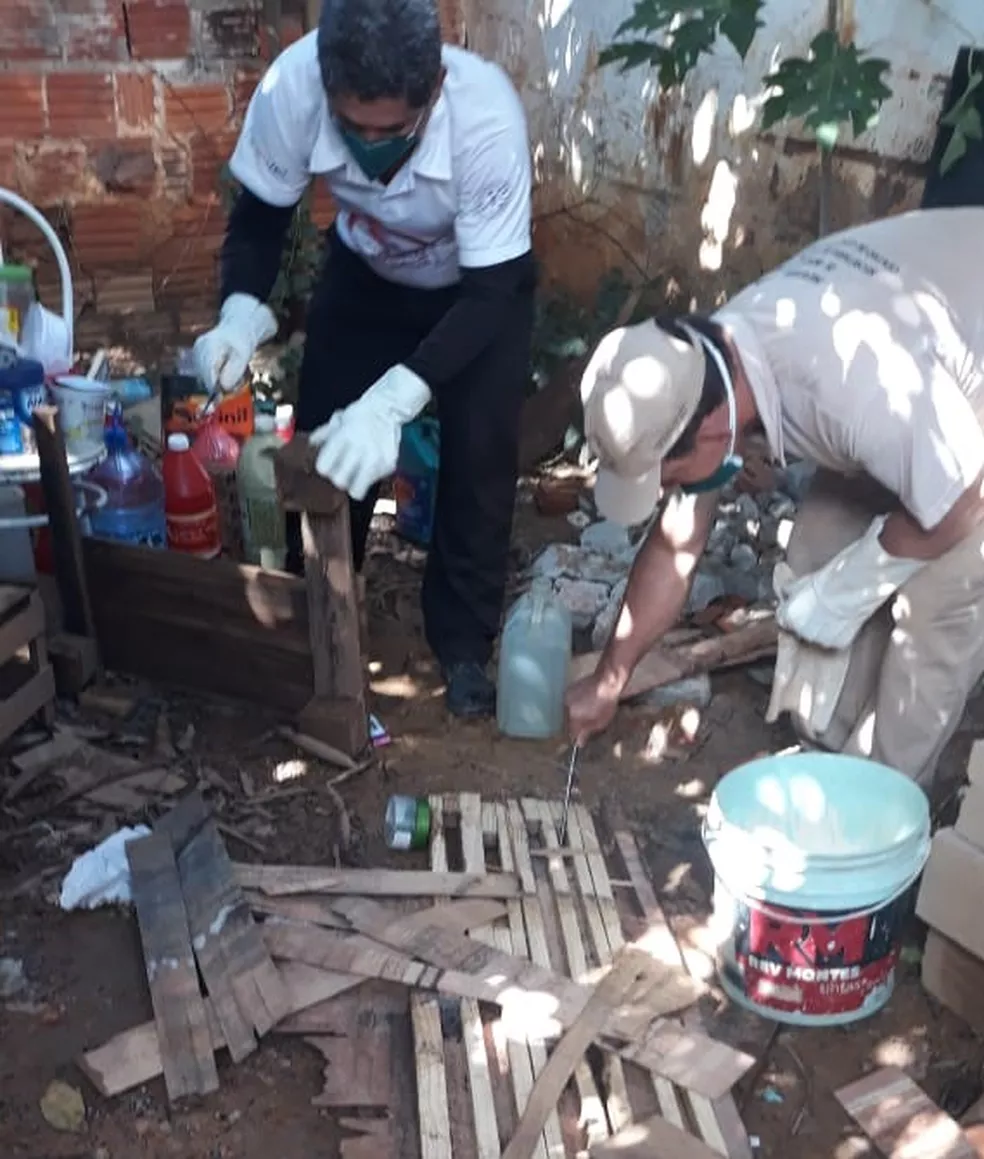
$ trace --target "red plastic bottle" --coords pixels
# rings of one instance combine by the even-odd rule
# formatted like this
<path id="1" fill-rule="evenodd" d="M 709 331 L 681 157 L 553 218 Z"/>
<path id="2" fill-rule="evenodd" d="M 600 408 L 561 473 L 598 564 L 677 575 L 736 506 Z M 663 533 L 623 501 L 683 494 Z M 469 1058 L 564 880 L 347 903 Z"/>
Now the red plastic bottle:
<path id="1" fill-rule="evenodd" d="M 214 486 L 208 472 L 191 452 L 188 435 L 181 433 L 169 434 L 163 464 L 168 549 L 205 558 L 214 558 L 220 554 L 221 547 L 219 519 Z"/>

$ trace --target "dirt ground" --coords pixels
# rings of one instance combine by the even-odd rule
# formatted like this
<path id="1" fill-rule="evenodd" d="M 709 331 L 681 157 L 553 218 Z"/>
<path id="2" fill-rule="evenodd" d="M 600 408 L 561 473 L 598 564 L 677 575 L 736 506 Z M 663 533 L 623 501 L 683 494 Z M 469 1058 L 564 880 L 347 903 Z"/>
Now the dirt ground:
<path id="1" fill-rule="evenodd" d="M 321 1058 L 303 1041 L 272 1036 L 247 1061 L 235 1067 L 220 1059 L 220 1092 L 177 1110 L 168 1107 L 161 1080 L 114 1100 L 102 1100 L 73 1066 L 78 1053 L 151 1016 L 135 920 L 123 912 L 63 914 L 48 901 L 58 868 L 92 839 L 84 824 L 76 833 L 36 826 L 29 839 L 8 840 L 0 830 L 0 955 L 23 959 L 29 988 L 0 1007 L 0 1155 L 30 1159 L 121 1159 L 174 1156 L 184 1159 L 265 1159 L 269 1156 L 338 1156 L 339 1125 L 331 1115 L 310 1105 L 321 1088 Z M 919 929 L 912 929 L 896 993 L 885 1011 L 853 1029 L 784 1030 L 773 1040 L 771 1024 L 733 1008 L 719 995 L 706 1001 L 710 1032 L 764 1058 L 735 1094 L 763 1159 L 853 1159 L 870 1153 L 833 1098 L 833 1091 L 877 1064 L 899 1064 L 948 1110 L 959 1115 L 980 1093 L 984 1050 L 971 1031 L 925 998 L 918 981 Z M 562 794 L 566 751 L 561 743 L 517 743 L 498 736 L 492 725 L 464 725 L 448 719 L 422 637 L 416 595 L 419 573 L 411 564 L 376 555 L 370 570 L 373 707 L 394 738 L 373 768 L 343 788 L 354 831 L 351 861 L 362 865 L 393 863 L 382 842 L 384 802 L 393 792 L 478 791 L 487 797 Z M 582 754 L 579 784 L 584 801 L 601 816 L 607 803 L 617 803 L 638 837 L 653 883 L 681 941 L 698 959 L 708 946 L 701 932 L 709 912 L 709 881 L 699 837 L 699 812 L 720 776 L 747 758 L 789 744 L 789 736 L 763 722 L 767 689 L 740 671 L 718 679 L 694 743 L 661 752 L 655 738 L 666 717 L 653 710 L 624 710 L 612 732 Z M 285 741 L 268 736 L 273 720 L 255 711 L 167 693 L 174 733 L 194 722 L 196 757 L 228 781 L 245 769 L 258 789 L 270 784 L 275 763 L 298 756 Z M 333 802 L 311 774 L 306 792 L 269 803 L 270 817 L 249 829 L 251 848 L 228 836 L 230 851 L 241 860 L 328 862 L 338 833 Z M 63 1079 L 83 1092 L 89 1114 L 83 1134 L 60 1134 L 46 1126 L 38 1103 L 53 1078 Z M 571 535 L 566 521 L 547 525 L 526 513 L 517 536 L 516 564 L 522 564 L 536 544 Z M 972 736 L 984 733 L 984 714 L 975 703 L 948 763 L 959 770 Z M 392 1110 L 413 1120 L 412 1094 L 408 1106 Z"/>

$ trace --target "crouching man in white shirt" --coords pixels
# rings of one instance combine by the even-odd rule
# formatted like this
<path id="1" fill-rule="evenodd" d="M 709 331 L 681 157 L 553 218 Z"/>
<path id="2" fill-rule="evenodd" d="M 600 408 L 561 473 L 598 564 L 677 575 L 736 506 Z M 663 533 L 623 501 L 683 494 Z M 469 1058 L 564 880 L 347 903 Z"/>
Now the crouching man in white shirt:
<path id="1" fill-rule="evenodd" d="M 442 666 L 450 711 L 461 716 L 484 716 L 494 710 L 495 690 L 486 670 L 501 617 L 517 472 L 519 419 L 528 376 L 536 274 L 531 249 L 531 177 L 527 127 L 518 96 L 502 69 L 466 51 L 442 46 L 436 0 L 329 0 L 317 29 L 286 50 L 270 68 L 251 101 L 230 168 L 243 189 L 232 212 L 222 255 L 222 305 L 219 323 L 195 346 L 199 370 L 207 385 L 235 389 L 258 345 L 273 336 L 277 326 L 266 301 L 276 280 L 291 216 L 312 178 L 325 179 L 339 210 L 329 235 L 324 269 L 310 306 L 298 404 L 297 424 L 319 445 L 318 470 L 351 496 L 354 561 L 360 570 L 377 486 L 396 466 L 402 428 L 433 402 L 441 425 L 440 467 L 434 532 L 421 597 L 428 642 Z M 297 554 L 297 527 L 288 535 Z"/>

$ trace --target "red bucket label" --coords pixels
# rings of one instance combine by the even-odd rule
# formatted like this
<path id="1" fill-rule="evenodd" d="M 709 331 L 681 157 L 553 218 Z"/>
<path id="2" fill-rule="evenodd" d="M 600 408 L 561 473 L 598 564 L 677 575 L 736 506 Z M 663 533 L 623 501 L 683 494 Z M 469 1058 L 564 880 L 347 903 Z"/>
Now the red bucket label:
<path id="1" fill-rule="evenodd" d="M 876 912 L 858 916 L 818 913 L 772 906 L 765 912 L 736 901 L 732 958 L 723 965 L 724 978 L 755 1006 L 778 1013 L 833 1018 L 857 1013 L 877 1002 L 892 983 L 899 955 L 902 927 L 908 912 L 907 897 L 894 900 Z"/>

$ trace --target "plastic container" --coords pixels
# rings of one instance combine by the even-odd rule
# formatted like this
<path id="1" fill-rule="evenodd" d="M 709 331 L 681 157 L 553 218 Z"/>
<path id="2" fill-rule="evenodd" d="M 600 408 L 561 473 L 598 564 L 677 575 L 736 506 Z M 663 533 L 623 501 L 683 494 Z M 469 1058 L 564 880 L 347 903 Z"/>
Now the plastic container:
<path id="1" fill-rule="evenodd" d="M 5 264 L 0 266 L 0 339 L 6 336 L 16 342 L 20 340 L 27 311 L 35 301 L 33 274 L 32 268 L 22 265 Z"/>
<path id="2" fill-rule="evenodd" d="M 393 489 L 396 505 L 396 531 L 403 537 L 422 546 L 428 546 L 431 540 L 436 502 L 440 453 L 440 430 L 438 421 L 430 416 L 414 420 L 403 428 L 397 466 L 393 479 Z"/>
<path id="3" fill-rule="evenodd" d="M 886 1004 L 892 992 L 904 925 L 911 909 L 912 891 L 929 857 L 930 817 L 927 797 L 911 779 L 877 762 L 834 754 L 804 753 L 763 758 L 739 767 L 718 782 L 704 823 L 703 840 L 714 870 L 714 928 L 721 986 L 737 1003 L 775 1021 L 804 1026 L 839 1026 L 870 1016 Z"/>
<path id="4" fill-rule="evenodd" d="M 8 583 L 33 584 L 37 578 L 33 544 L 30 531 L 26 526 L 14 527 L 0 526 L 0 581 Z M 21 519 L 26 515 L 25 495 L 22 488 L 15 486 L 0 487 L 0 522 Z"/>
<path id="5" fill-rule="evenodd" d="M 158 549 L 167 547 L 164 483 L 154 466 L 143 454 L 131 445 L 120 414 L 115 413 L 105 429 L 106 457 L 87 477 L 106 491 L 107 501 L 104 506 L 89 513 L 88 522 L 91 537 Z"/>
<path id="6" fill-rule="evenodd" d="M 237 479 L 237 467 L 241 452 L 241 445 L 224 427 L 214 413 L 205 419 L 192 445 L 193 452 L 198 460 L 205 468 L 213 481 L 219 513 L 220 533 L 223 549 L 233 558 L 238 560 L 244 558 L 244 548 L 242 518 Z"/>
<path id="7" fill-rule="evenodd" d="M 553 591 L 549 580 L 538 580 L 509 610 L 502 634 L 498 670 L 497 715 L 499 729 L 506 735 L 519 738 L 546 738 L 556 736 L 562 731 L 564 722 L 564 700 L 572 648 L 572 623 L 570 613 Z"/>
<path id="8" fill-rule="evenodd" d="M 68 450 L 77 451 L 102 442 L 107 408 L 111 392 L 107 383 L 77 375 L 65 375 L 57 378 L 51 387 L 51 394 L 59 412 L 59 420 Z"/>
<path id="9" fill-rule="evenodd" d="M 18 357 L 5 350 L 0 365 L 0 456 L 29 453 L 36 450 L 32 424 L 32 411 L 47 401 L 43 365 L 37 361 Z"/>
<path id="10" fill-rule="evenodd" d="M 243 445 L 238 467 L 238 487 L 246 560 L 269 570 L 283 570 L 286 560 L 285 518 L 278 501 L 274 473 L 274 454 L 284 442 L 283 432 L 276 429 L 276 418 L 258 413 L 255 418 L 256 433 Z"/>
<path id="11" fill-rule="evenodd" d="M 189 438 L 184 432 L 168 435 L 163 464 L 167 540 L 169 549 L 205 558 L 213 558 L 219 555 L 221 548 L 218 513 L 214 488 L 209 474 L 191 452 Z"/>
<path id="12" fill-rule="evenodd" d="M 384 838 L 389 849 L 403 851 L 419 850 L 427 847 L 431 829 L 432 817 L 429 802 L 426 798 L 400 795 L 390 797 L 386 807 L 384 822 Z"/>

